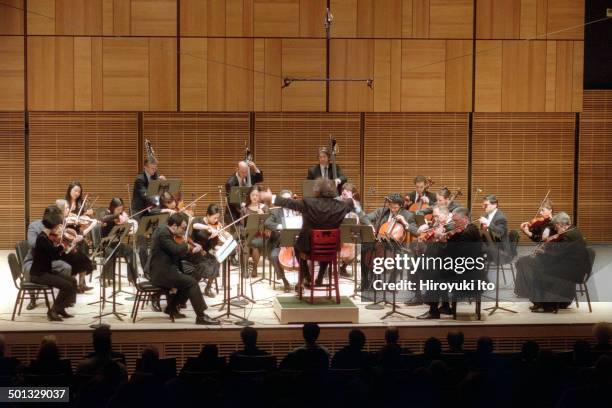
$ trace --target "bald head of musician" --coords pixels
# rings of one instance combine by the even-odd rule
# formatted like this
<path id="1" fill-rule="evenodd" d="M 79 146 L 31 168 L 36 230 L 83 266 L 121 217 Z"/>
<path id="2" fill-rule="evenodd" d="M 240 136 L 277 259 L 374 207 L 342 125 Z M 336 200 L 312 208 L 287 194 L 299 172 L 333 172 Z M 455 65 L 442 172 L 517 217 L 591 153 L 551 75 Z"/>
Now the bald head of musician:
<path id="1" fill-rule="evenodd" d="M 238 176 L 243 179 L 247 179 L 250 171 L 255 173 L 259 173 L 259 170 L 256 165 L 255 162 L 251 161 L 248 162 L 243 160 L 238 163 L 237 172 Z"/>

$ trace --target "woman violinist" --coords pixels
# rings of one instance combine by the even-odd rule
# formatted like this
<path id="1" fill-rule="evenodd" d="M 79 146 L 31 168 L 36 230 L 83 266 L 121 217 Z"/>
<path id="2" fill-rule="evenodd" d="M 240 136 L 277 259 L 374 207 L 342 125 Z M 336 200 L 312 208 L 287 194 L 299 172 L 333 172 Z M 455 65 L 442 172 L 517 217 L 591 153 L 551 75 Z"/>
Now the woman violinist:
<path id="1" fill-rule="evenodd" d="M 130 233 L 133 234 L 137 228 L 137 222 L 129 218 L 125 210 L 125 206 L 123 200 L 118 197 L 114 197 L 110 202 L 108 208 L 105 212 L 102 218 L 102 226 L 100 230 L 102 238 L 106 238 L 115 226 L 129 224 L 130 226 Z M 126 260 L 128 273 L 128 279 L 132 284 L 136 284 L 137 280 L 137 272 L 135 260 L 136 258 L 133 248 L 122 242 L 119 245 L 113 255 L 103 267 L 102 275 L 105 280 L 112 279 L 114 264 L 116 257 L 121 257 Z M 105 253 L 105 257 L 109 256 L 115 244 L 109 247 Z"/>
<path id="2" fill-rule="evenodd" d="M 355 206 L 355 211 L 347 214 L 345 218 L 351 218 L 357 220 L 357 224 L 364 221 L 365 214 L 363 212 L 360 202 L 360 196 L 356 187 L 351 183 L 348 182 L 343 185 L 340 198 L 344 200 L 353 199 Z M 357 251 L 360 251 L 360 246 L 355 244 L 345 243 L 341 245 L 340 258 L 340 263 L 339 270 L 340 276 L 347 277 L 351 277 L 346 268 L 354 261 Z"/>
<path id="3" fill-rule="evenodd" d="M 221 213 L 219 206 L 213 203 L 208 206 L 205 217 L 195 217 L 193 220 L 191 237 L 193 241 L 201 245 L 204 250 L 194 254 L 190 254 L 187 260 L 183 261 L 183 271 L 191 276 L 198 281 L 204 279 L 206 282 L 204 293 L 205 296 L 213 298 L 215 294 L 212 289 L 212 284 L 219 275 L 220 265 L 212 252 L 217 246 L 222 244 L 230 237 L 228 232 L 219 232 L 223 227 L 220 221 Z"/>
<path id="4" fill-rule="evenodd" d="M 73 275 L 79 274 L 79 283 L 77 289 L 77 293 L 83 293 L 94 288 L 86 286 L 85 281 L 85 275 L 91 274 L 94 270 L 94 266 L 87 253 L 87 248 L 83 243 L 84 234 L 79 233 L 79 230 L 71 227 L 69 220 L 70 209 L 66 200 L 61 199 L 56 201 L 56 205 L 64 215 L 64 220 L 62 228 L 62 236 L 59 238 L 64 242 L 69 241 L 68 244 L 73 244 L 71 250 L 64 255 L 63 260 L 71 265 Z M 86 229 L 82 231 L 87 234 L 91 229 Z"/>
<path id="5" fill-rule="evenodd" d="M 251 187 L 248 192 L 245 205 L 242 209 L 242 216 L 253 214 L 264 214 L 268 212 L 268 206 L 260 202 L 260 192 L 263 191 L 263 187 L 255 185 Z M 252 270 L 251 277 L 257 277 L 258 264 L 264 247 L 264 232 L 259 231 L 251 241 L 249 245 L 249 254 L 252 261 Z M 244 224 L 246 227 L 246 218 Z"/>
<path id="6" fill-rule="evenodd" d="M 530 221 L 521 223 L 520 227 L 522 232 L 529 237 L 532 241 L 537 242 L 545 241 L 550 236 L 551 232 L 554 232 L 554 227 L 551 222 L 554 207 L 552 201 L 545 199 L 541 205 L 537 215 Z"/>

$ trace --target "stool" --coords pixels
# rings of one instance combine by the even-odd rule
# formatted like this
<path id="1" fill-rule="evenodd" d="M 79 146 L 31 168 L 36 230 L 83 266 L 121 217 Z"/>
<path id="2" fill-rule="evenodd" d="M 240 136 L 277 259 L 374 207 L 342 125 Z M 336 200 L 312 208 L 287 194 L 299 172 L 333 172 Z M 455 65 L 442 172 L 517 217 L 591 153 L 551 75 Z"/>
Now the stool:
<path id="1" fill-rule="evenodd" d="M 310 254 L 305 254 L 306 258 L 309 262 L 309 267 L 311 278 L 310 296 L 309 303 L 314 303 L 314 292 L 323 290 L 327 291 L 329 300 L 332 296 L 332 290 L 335 290 L 336 296 L 336 304 L 340 303 L 339 285 L 338 266 L 337 261 L 340 248 L 340 229 L 331 229 L 329 230 L 312 230 L 310 236 L 310 241 L 311 247 Z M 329 278 L 327 284 L 319 285 L 315 284 L 316 279 L 314 275 L 314 270 L 315 262 L 329 262 Z M 298 296 L 301 301 L 303 294 L 304 289 L 302 271 L 300 267 L 298 282 Z"/>

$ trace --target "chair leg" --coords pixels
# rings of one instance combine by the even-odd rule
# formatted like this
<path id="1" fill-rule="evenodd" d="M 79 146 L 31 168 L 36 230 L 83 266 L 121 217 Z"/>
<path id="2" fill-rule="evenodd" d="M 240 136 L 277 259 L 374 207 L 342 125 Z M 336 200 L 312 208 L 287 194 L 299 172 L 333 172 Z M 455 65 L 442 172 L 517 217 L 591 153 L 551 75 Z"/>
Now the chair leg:
<path id="1" fill-rule="evenodd" d="M 51 310 L 51 306 L 48 298 L 48 294 L 47 290 L 44 290 L 43 293 L 44 293 L 44 297 L 45 303 L 49 312 Z M 53 292 L 53 289 L 51 289 L 51 292 Z"/>
<path id="2" fill-rule="evenodd" d="M 14 321 L 18 305 L 20 303 L 20 299 L 22 295 L 22 289 L 19 289 L 18 293 L 16 298 L 11 320 Z"/>
<path id="3" fill-rule="evenodd" d="M 502 264 L 498 267 L 500 267 L 501 273 L 503 278 L 504 286 L 507 285 L 507 282 L 505 273 L 505 269 L 503 264 Z"/>
<path id="4" fill-rule="evenodd" d="M 140 291 L 137 291 L 136 294 L 136 298 L 135 298 L 131 314 L 132 319 L 133 323 L 135 323 L 138 311 L 139 306 L 141 301 L 141 297 L 142 295 Z"/>
<path id="5" fill-rule="evenodd" d="M 316 279 L 314 275 L 315 269 L 315 263 L 313 260 L 310 264 L 311 287 L 310 298 L 310 303 L 313 304 L 314 302 L 314 291 Z"/>
<path id="6" fill-rule="evenodd" d="M 457 320 L 457 301 L 455 300 L 454 299 L 451 303 L 451 308 L 454 321 L 455 320 Z"/>
<path id="7" fill-rule="evenodd" d="M 19 307 L 17 315 L 19 316 L 21 315 L 22 307 L 24 301 L 26 296 L 26 291 L 21 290 L 21 296 L 19 304 Z"/>
<path id="8" fill-rule="evenodd" d="M 575 293 L 575 298 L 576 308 L 579 309 L 579 290 L 581 293 L 581 284 L 578 284 L 580 288 L 576 288 Z"/>
<path id="9" fill-rule="evenodd" d="M 334 263 L 334 278 L 335 282 L 336 298 L 336 303 L 339 304 L 340 304 L 339 282 L 339 275 L 337 263 Z"/>
<path id="10" fill-rule="evenodd" d="M 476 301 L 476 310 L 477 318 L 480 322 L 481 318 L 481 299 L 479 296 L 478 299 Z"/>
<path id="11" fill-rule="evenodd" d="M 516 278 L 515 269 L 513 264 L 511 261 L 510 266 L 510 267 L 512 275 L 513 285 L 516 286 Z"/>
<path id="12" fill-rule="evenodd" d="M 592 308 L 591 304 L 590 297 L 586 283 L 583 284 L 584 289 L 584 293 L 585 293 L 587 299 L 587 303 L 589 308 L 589 313 L 592 313 Z"/>
<path id="13" fill-rule="evenodd" d="M 298 271 L 298 280 L 297 285 L 298 299 L 301 300 L 302 300 L 303 294 L 303 284 L 302 286 L 303 275 L 301 266 L 299 266 Z"/>

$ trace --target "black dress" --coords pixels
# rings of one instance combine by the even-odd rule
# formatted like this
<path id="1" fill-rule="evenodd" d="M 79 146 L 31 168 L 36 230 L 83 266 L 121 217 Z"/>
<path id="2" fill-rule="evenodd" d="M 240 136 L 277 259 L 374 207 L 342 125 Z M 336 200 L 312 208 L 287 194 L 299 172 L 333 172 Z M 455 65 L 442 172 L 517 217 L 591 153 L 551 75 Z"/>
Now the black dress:
<path id="1" fill-rule="evenodd" d="M 195 254 L 190 252 L 182 264 L 184 273 L 191 275 L 196 280 L 217 278 L 219 275 L 220 265 L 217 260 L 209 251 L 215 248 L 219 241 L 217 237 L 211 239 L 209 231 L 203 230 L 196 230 L 194 229 L 191 234 L 192 240 L 201 245 L 204 251 Z M 205 218 L 201 217 L 197 217 L 193 219 L 193 224 L 198 223 L 207 224 Z"/>

